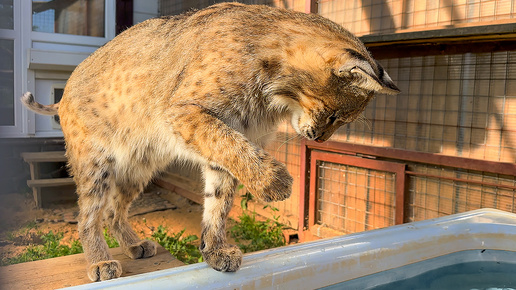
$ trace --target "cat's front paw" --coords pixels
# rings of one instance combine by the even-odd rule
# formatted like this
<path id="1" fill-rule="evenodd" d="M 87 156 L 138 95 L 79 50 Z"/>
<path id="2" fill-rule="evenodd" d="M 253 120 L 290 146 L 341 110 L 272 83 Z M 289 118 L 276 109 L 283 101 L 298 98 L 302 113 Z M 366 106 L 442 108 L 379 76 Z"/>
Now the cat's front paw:
<path id="1" fill-rule="evenodd" d="M 272 174 L 268 176 L 263 175 L 256 178 L 261 178 L 265 185 L 262 192 L 256 192 L 257 196 L 267 202 L 276 201 L 281 201 L 287 199 L 291 195 L 293 179 L 289 173 L 285 165 L 273 159 L 271 168 Z"/>
<path id="2" fill-rule="evenodd" d="M 88 267 L 87 273 L 90 280 L 95 282 L 98 281 L 103 281 L 112 279 L 120 277 L 122 273 L 122 267 L 119 261 L 115 260 L 109 260 L 107 261 L 103 261 L 93 264 Z"/>
<path id="3" fill-rule="evenodd" d="M 123 249 L 124 250 L 124 254 L 128 256 L 129 258 L 134 259 L 147 258 L 156 255 L 157 251 L 157 247 L 155 242 L 148 240 L 141 240 L 141 241 L 137 243 Z"/>
<path id="4" fill-rule="evenodd" d="M 218 271 L 225 272 L 233 272 L 237 271 L 240 267 L 242 260 L 243 255 L 240 249 L 233 245 L 227 245 L 226 247 L 210 250 L 202 251 L 203 258 L 212 268 Z"/>

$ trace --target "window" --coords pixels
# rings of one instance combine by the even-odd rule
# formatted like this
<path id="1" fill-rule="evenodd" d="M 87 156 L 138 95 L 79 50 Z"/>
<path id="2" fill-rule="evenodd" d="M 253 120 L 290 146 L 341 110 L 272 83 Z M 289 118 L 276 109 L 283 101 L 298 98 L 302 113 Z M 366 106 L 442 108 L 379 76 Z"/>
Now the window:
<path id="1" fill-rule="evenodd" d="M 56 33 L 78 35 L 100 37 L 104 37 L 105 25 L 105 0 L 51 0 L 39 1 L 33 0 L 32 5 L 33 21 L 32 26 L 32 30 L 38 32 Z"/>
<path id="2" fill-rule="evenodd" d="M 14 112 L 14 98 L 13 100 L 14 92 L 14 39 L 7 39 L 2 37 L 0 40 L 0 126 L 13 126 L 15 121 Z M 0 29 L 12 30 L 14 29 L 13 18 L 13 0 L 0 0 Z M 8 33 L 2 33 L 2 35 L 8 35 Z"/>
<path id="3" fill-rule="evenodd" d="M 14 95 L 14 60 L 13 56 L 14 50 L 14 40 L 0 39 L 0 112 L 0 126 L 10 126 L 14 125 L 14 100 L 12 96 Z"/>
<path id="4" fill-rule="evenodd" d="M 60 102 L 64 93 L 65 82 L 59 82 L 54 84 L 52 87 L 51 96 L 51 103 L 56 103 Z M 61 130 L 60 122 L 59 117 L 58 115 L 54 115 L 52 118 L 52 128 L 55 129 Z"/>
<path id="5" fill-rule="evenodd" d="M 13 0 L 0 0 L 0 29 L 13 29 Z"/>

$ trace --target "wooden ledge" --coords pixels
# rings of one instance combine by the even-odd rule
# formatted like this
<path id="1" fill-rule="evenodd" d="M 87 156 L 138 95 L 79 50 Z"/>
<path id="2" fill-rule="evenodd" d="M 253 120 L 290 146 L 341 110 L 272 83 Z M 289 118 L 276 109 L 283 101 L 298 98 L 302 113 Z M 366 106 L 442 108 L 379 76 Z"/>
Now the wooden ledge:
<path id="1" fill-rule="evenodd" d="M 45 152 L 24 152 L 20 154 L 24 161 L 29 163 L 32 162 L 66 162 L 67 160 L 66 156 L 64 151 L 49 151 Z"/>
<path id="2" fill-rule="evenodd" d="M 13 289 L 36 289 L 41 290 L 62 288 L 92 283 L 86 275 L 86 261 L 83 253 L 67 256 L 6 266 L 0 268 L 0 289 L 4 290 Z M 123 269 L 123 277 L 176 267 L 185 265 L 184 263 L 178 260 L 162 247 L 158 245 L 158 251 L 156 256 L 144 259 L 132 260 L 123 254 L 121 248 L 110 249 L 111 253 L 115 259 L 121 262 Z"/>
<path id="3" fill-rule="evenodd" d="M 28 180 L 26 184 L 30 187 L 53 187 L 69 185 L 74 185 L 74 182 L 72 178 L 49 178 L 51 179 L 46 179 Z"/>

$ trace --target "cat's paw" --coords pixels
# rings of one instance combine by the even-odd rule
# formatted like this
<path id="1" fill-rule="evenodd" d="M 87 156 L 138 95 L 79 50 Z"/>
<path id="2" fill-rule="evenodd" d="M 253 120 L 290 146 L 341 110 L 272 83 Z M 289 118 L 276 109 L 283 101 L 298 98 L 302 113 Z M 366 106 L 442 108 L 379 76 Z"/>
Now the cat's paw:
<path id="1" fill-rule="evenodd" d="M 109 260 L 107 261 L 103 261 L 93 264 L 88 267 L 87 274 L 91 281 L 102 281 L 117 278 L 121 276 L 122 272 L 122 267 L 119 261 L 115 260 Z"/>
<path id="2" fill-rule="evenodd" d="M 225 272 L 233 272 L 237 271 L 240 267 L 242 260 L 243 255 L 240 249 L 233 245 L 227 245 L 227 247 L 220 248 L 206 251 L 202 251 L 203 258 L 212 268 L 218 271 Z"/>
<path id="3" fill-rule="evenodd" d="M 281 201 L 287 199 L 291 195 L 293 179 L 289 173 L 285 165 L 273 159 L 271 168 L 273 173 L 269 176 L 263 175 L 256 178 L 262 178 L 265 185 L 262 192 L 256 195 L 267 202 L 276 201 Z"/>
<path id="4" fill-rule="evenodd" d="M 157 247 L 155 242 L 148 240 L 141 240 L 141 241 L 137 243 L 123 249 L 124 250 L 124 254 L 128 256 L 129 258 L 134 259 L 147 258 L 156 255 L 157 251 Z"/>

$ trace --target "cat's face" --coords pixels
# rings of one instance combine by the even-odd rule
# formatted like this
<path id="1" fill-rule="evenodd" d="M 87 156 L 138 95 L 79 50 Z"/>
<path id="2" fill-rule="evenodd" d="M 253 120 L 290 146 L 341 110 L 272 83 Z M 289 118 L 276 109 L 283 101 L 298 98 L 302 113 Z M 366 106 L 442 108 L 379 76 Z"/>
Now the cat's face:
<path id="1" fill-rule="evenodd" d="M 296 132 L 308 139 L 320 142 L 327 141 L 339 127 L 353 121 L 358 118 L 375 93 L 395 95 L 400 92 L 391 79 L 378 62 L 372 59 L 368 54 L 366 58 L 355 51 L 349 49 L 337 56 L 319 63 L 322 69 L 313 67 L 298 71 L 295 80 L 288 84 L 290 94 L 281 98 L 278 102 L 286 105 L 291 112 L 291 123 Z"/>

